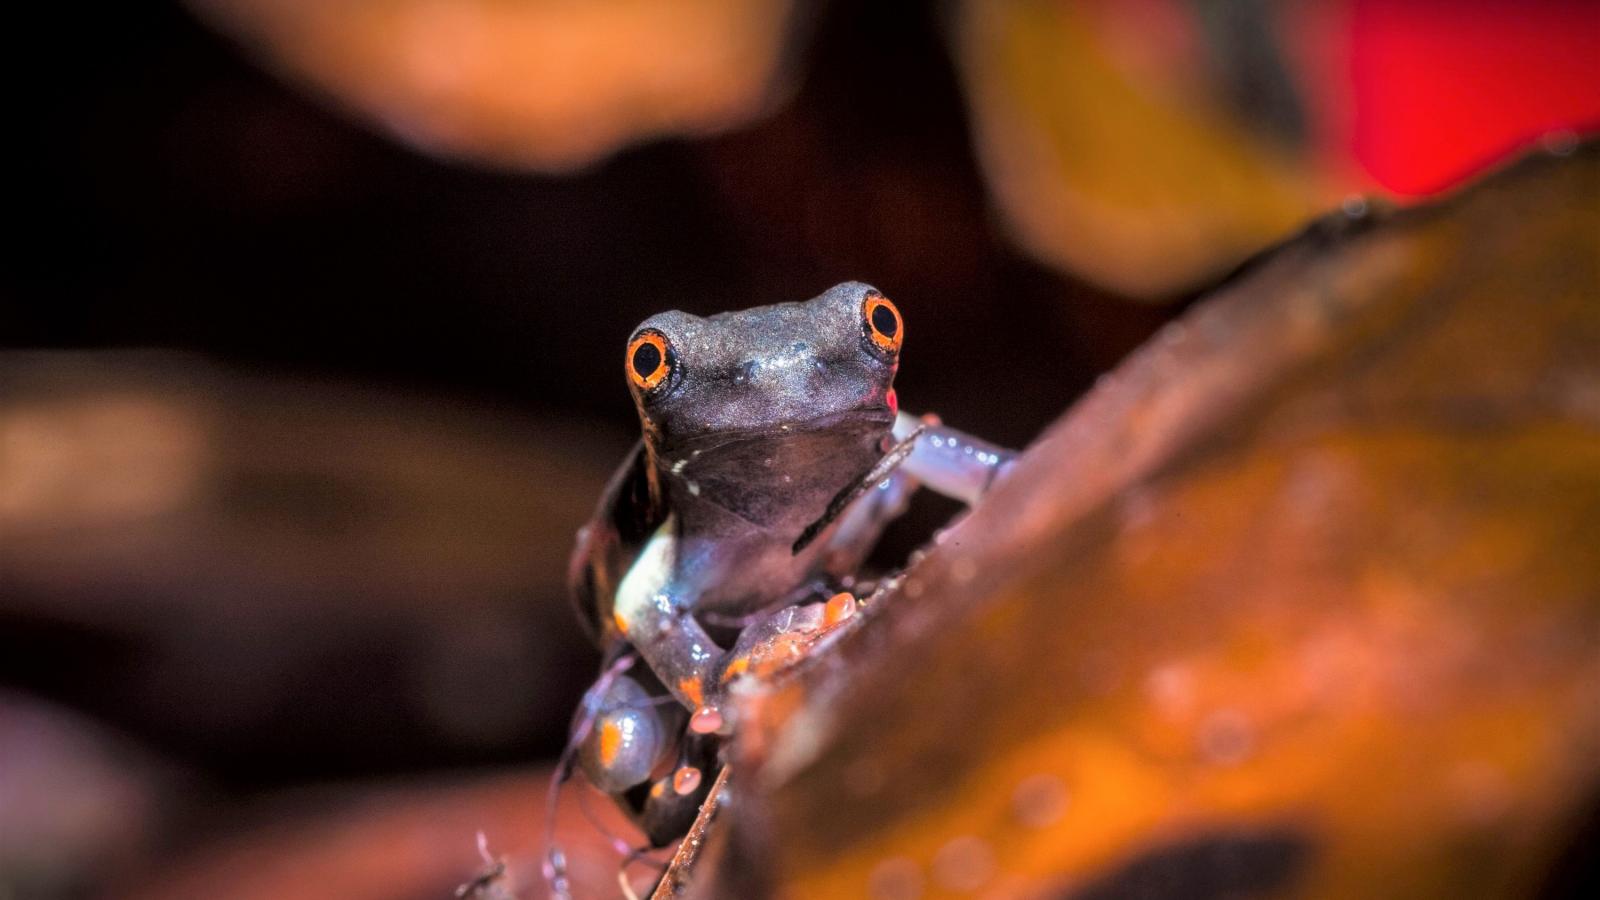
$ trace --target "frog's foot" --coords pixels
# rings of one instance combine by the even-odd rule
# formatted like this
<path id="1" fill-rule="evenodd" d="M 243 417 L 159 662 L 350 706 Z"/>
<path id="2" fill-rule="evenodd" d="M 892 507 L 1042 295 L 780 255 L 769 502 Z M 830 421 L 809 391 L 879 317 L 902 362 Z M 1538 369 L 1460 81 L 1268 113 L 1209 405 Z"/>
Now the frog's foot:
<path id="1" fill-rule="evenodd" d="M 744 630 L 722 665 L 719 680 L 724 694 L 732 684 L 745 677 L 766 682 L 813 654 L 826 641 L 840 632 L 857 614 L 861 603 L 851 594 L 841 591 L 825 602 L 795 605 L 779 610 Z"/>
<path id="2" fill-rule="evenodd" d="M 733 733 L 732 708 L 728 702 L 731 691 L 738 682 L 746 679 L 769 680 L 803 660 L 855 618 L 861 603 L 850 593 L 837 593 L 826 602 L 799 604 L 783 608 L 759 620 L 742 631 L 732 650 L 728 651 L 715 667 L 715 677 L 684 685 L 694 707 L 687 726 L 690 733 L 727 735 Z"/>

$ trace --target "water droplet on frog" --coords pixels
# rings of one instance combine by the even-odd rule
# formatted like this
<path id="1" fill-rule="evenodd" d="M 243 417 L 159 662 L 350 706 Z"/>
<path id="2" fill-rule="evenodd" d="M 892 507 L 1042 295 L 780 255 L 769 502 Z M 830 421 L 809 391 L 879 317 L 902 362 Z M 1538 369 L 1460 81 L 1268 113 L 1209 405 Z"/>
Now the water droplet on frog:
<path id="1" fill-rule="evenodd" d="M 1357 194 L 1346 197 L 1341 203 L 1341 210 L 1346 217 L 1353 219 L 1359 219 L 1365 217 L 1370 211 L 1370 207 L 1366 198 Z"/>

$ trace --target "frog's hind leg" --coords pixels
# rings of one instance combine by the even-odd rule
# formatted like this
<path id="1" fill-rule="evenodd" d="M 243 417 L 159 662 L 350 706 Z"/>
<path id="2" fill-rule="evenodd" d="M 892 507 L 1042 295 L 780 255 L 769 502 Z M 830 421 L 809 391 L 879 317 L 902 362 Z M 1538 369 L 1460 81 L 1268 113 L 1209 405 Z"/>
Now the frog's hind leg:
<path id="1" fill-rule="evenodd" d="M 624 897 L 638 898 L 628 872 L 636 865 L 647 865 L 653 870 L 652 884 L 659 883 L 670 862 L 652 855 L 666 848 L 674 847 L 692 827 L 717 773 L 716 737 L 687 734 L 682 739 L 672 768 L 652 783 L 642 783 L 618 799 L 645 834 L 646 844 L 627 850 L 618 866 L 617 882 Z"/>
<path id="2" fill-rule="evenodd" d="M 848 494 L 849 502 L 840 513 L 832 510 L 806 531 L 796 545 L 797 552 L 826 525 L 834 524 L 823 553 L 827 557 L 845 561 L 865 559 L 888 523 L 906 511 L 912 494 L 922 486 L 971 506 L 1012 466 L 1017 453 L 988 443 L 943 425 L 933 416 L 918 418 L 901 412 L 894 423 L 893 436 L 897 443 L 881 465 L 866 477 L 860 486 Z"/>
<path id="3" fill-rule="evenodd" d="M 672 749 L 674 736 L 683 733 L 684 714 L 671 697 L 652 695 L 628 673 L 639 658 L 631 652 L 618 652 L 581 700 L 567 744 L 550 779 L 545 815 L 545 856 L 541 868 L 552 898 L 570 897 L 565 856 L 554 835 L 560 793 L 576 765 L 582 768 L 593 785 L 616 796 L 645 781 Z M 609 832 L 596 821 L 596 825 L 619 854 L 627 855 L 634 849 L 629 842 Z"/>
<path id="4" fill-rule="evenodd" d="M 627 806 L 635 821 L 645 833 L 646 843 L 629 851 L 618 866 L 617 881 L 624 897 L 637 898 L 629 873 L 630 868 L 639 864 L 650 865 L 654 871 L 654 884 L 667 872 L 669 861 L 653 857 L 652 853 L 674 846 L 690 831 L 717 775 L 717 738 L 687 733 L 680 745 L 676 760 L 671 770 L 647 786 L 642 783 L 619 800 Z"/>
<path id="5" fill-rule="evenodd" d="M 629 869 L 637 864 L 644 863 L 653 867 L 652 885 L 659 884 L 670 863 L 651 859 L 650 855 L 660 848 L 645 846 L 632 848 L 619 863 L 616 875 L 620 896 L 627 900 L 640 900 L 640 895 L 629 876 Z M 653 896 L 655 888 L 651 887 L 647 892 Z"/>
<path id="6" fill-rule="evenodd" d="M 584 811 L 596 828 L 606 835 L 622 859 L 618 868 L 617 881 L 625 896 L 634 896 L 629 871 L 640 863 L 655 867 L 657 879 L 667 864 L 650 856 L 653 852 L 669 846 L 689 830 L 708 791 L 718 762 L 716 737 L 686 733 L 687 713 L 644 672 L 640 676 L 649 686 L 628 675 L 616 675 L 594 702 L 593 724 L 579 745 L 577 759 L 590 782 L 613 797 L 644 834 L 645 844 L 635 847 L 607 831 L 585 806 Z M 579 795 L 580 806 L 587 795 Z"/>
<path id="7" fill-rule="evenodd" d="M 544 854 L 541 864 L 541 871 L 549 896 L 554 900 L 571 900 L 566 857 L 556 837 L 557 812 L 562 789 L 570 779 L 581 749 L 593 730 L 602 700 L 615 680 L 623 675 L 638 659 L 630 653 L 624 653 L 609 659 L 597 681 L 587 689 L 574 716 L 567 743 L 552 772 L 547 791 L 544 821 Z M 614 845 L 616 840 L 608 834 Z M 623 852 L 628 849 L 623 842 Z"/>
<path id="8" fill-rule="evenodd" d="M 647 781 L 671 750 L 686 718 L 681 710 L 665 696 L 653 696 L 633 678 L 620 674 L 597 701 L 592 725 L 579 744 L 578 759 L 589 781 L 605 793 L 619 794 Z"/>

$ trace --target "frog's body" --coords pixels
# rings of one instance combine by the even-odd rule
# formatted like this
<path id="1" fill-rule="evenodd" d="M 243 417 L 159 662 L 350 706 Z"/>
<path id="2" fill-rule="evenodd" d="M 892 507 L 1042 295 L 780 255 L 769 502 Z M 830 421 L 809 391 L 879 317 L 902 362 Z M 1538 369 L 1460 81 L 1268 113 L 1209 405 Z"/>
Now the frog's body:
<path id="1" fill-rule="evenodd" d="M 637 329 L 625 363 L 643 428 L 643 438 L 610 483 L 592 521 L 581 530 L 570 573 L 575 598 L 607 654 L 607 675 L 588 695 L 580 722 L 581 759 L 592 780 L 624 801 L 656 844 L 665 843 L 693 812 L 710 778 L 687 790 L 674 772 L 703 769 L 714 752 L 710 732 L 727 733 L 733 723 L 722 701 L 741 660 L 716 641 L 740 635 L 715 623 L 759 618 L 815 583 L 836 583 L 856 570 L 918 482 L 971 503 L 1012 455 L 947 429 L 899 413 L 892 385 L 904 330 L 898 311 L 872 287 L 848 282 L 804 303 L 787 303 L 702 318 L 675 311 L 653 316 Z M 765 622 L 764 635 L 798 621 L 792 616 Z M 635 652 L 650 671 L 624 674 Z M 695 711 L 689 740 L 677 741 L 689 711 Z M 678 703 L 644 701 L 665 691 Z"/>

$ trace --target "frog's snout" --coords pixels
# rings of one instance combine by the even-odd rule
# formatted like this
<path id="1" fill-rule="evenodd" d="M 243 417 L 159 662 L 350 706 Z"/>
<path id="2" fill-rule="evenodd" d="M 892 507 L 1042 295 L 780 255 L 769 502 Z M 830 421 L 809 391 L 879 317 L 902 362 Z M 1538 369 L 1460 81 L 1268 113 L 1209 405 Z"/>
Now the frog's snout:
<path id="1" fill-rule="evenodd" d="M 827 363 L 815 357 L 806 343 L 796 343 L 789 352 L 748 359 L 737 370 L 743 381 L 769 394 L 787 396 L 802 396 L 810 393 L 820 386 L 828 371 Z"/>

